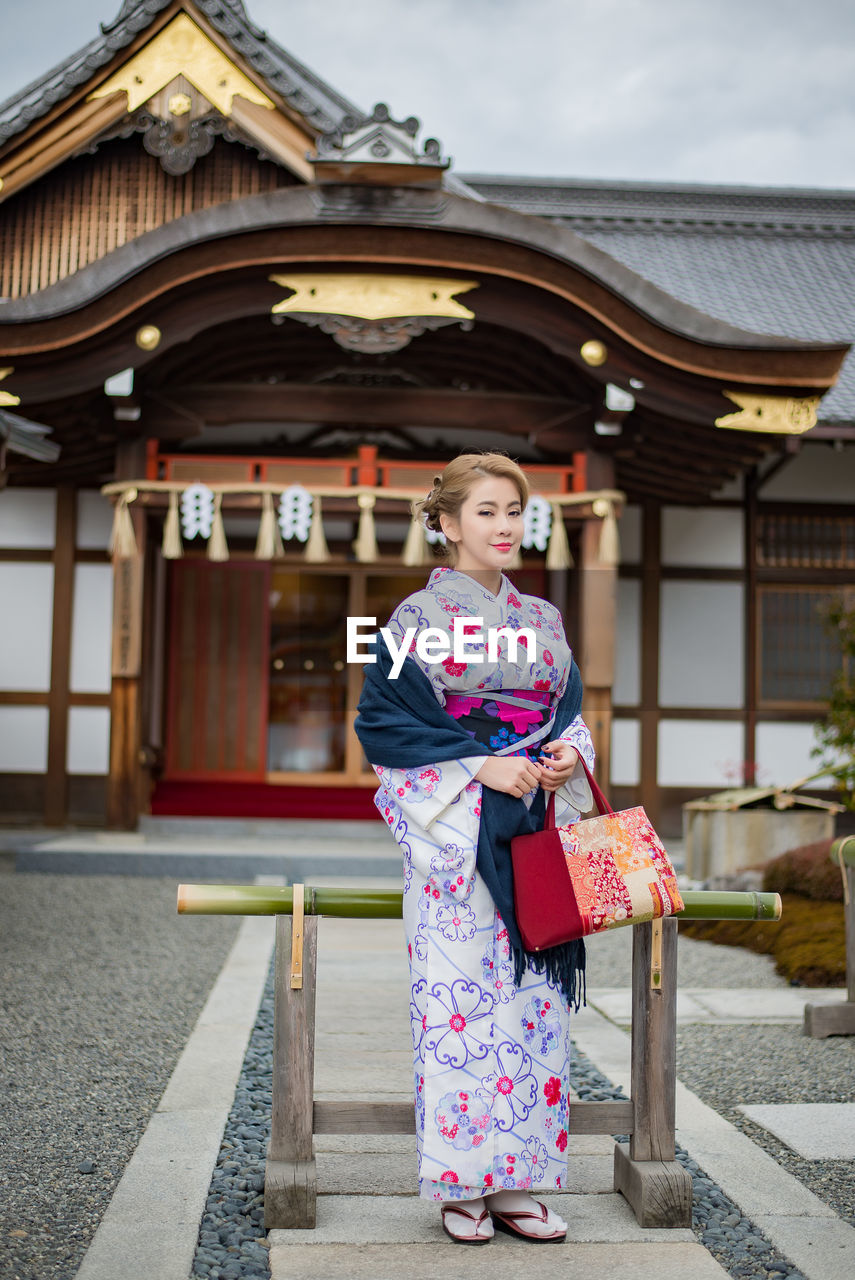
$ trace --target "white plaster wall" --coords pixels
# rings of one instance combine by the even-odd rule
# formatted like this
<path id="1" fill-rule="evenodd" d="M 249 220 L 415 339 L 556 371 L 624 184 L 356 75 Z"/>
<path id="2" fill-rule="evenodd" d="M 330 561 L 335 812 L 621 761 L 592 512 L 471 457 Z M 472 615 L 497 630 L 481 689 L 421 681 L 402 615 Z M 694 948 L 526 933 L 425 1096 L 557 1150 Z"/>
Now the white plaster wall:
<path id="1" fill-rule="evenodd" d="M 618 580 L 617 587 L 615 682 L 613 688 L 613 703 L 621 705 L 636 705 L 640 700 L 641 628 L 640 605 L 641 601 L 641 585 L 637 580 Z"/>
<path id="2" fill-rule="evenodd" d="M 105 775 L 109 773 L 110 710 L 105 707 L 71 707 L 69 711 L 66 768 L 70 775 Z"/>
<path id="3" fill-rule="evenodd" d="M 48 691 L 50 687 L 50 676 L 54 569 L 52 564 L 8 562 L 0 564 L 0 690 Z"/>
<path id="4" fill-rule="evenodd" d="M 0 772 L 41 774 L 47 771 L 49 713 L 47 707 L 36 707 L 0 706 Z"/>
<path id="5" fill-rule="evenodd" d="M 758 766 L 758 785 L 788 785 L 816 772 L 820 762 L 810 756 L 811 749 L 816 743 L 812 724 L 775 722 L 761 722 L 757 724 L 755 752 Z M 812 787 L 833 786 L 832 780 L 827 777 L 811 783 Z"/>
<path id="6" fill-rule="evenodd" d="M 743 586 L 738 583 L 664 581 L 661 588 L 660 609 L 660 657 L 659 700 L 661 706 L 737 708 L 743 706 L 744 688 L 743 632 Z"/>
<path id="7" fill-rule="evenodd" d="M 112 608 L 113 574 L 110 564 L 79 564 L 75 566 L 71 643 L 70 688 L 73 692 L 110 692 L 111 683 Z"/>
<path id="8" fill-rule="evenodd" d="M 743 516 L 740 510 L 733 508 L 708 508 L 664 507 L 662 513 L 661 553 L 663 565 L 720 568 L 740 568 L 744 565 Z"/>
<path id="9" fill-rule="evenodd" d="M 634 786 L 640 782 L 640 722 L 636 720 L 616 719 L 612 721 L 611 742 L 611 784 L 617 786 Z"/>
<path id="10" fill-rule="evenodd" d="M 629 505 L 623 510 L 618 523 L 620 550 L 620 563 L 625 564 L 640 564 L 642 557 L 642 507 Z"/>
<path id="11" fill-rule="evenodd" d="M 7 488 L 0 491 L 0 548 L 53 549 L 55 540 L 56 496 L 54 490 L 22 489 Z"/>
<path id="12" fill-rule="evenodd" d="M 805 443 L 799 452 L 761 489 L 760 500 L 848 503 L 855 503 L 855 445 L 847 444 L 839 450 L 829 445 Z"/>
<path id="13" fill-rule="evenodd" d="M 79 549 L 108 550 L 113 520 L 113 507 L 110 501 L 97 491 L 81 490 L 77 497 L 77 519 L 76 544 Z"/>
<path id="14" fill-rule="evenodd" d="M 705 788 L 712 791 L 735 785 L 743 758 L 743 726 L 737 722 L 706 721 L 696 720 L 660 720 L 658 746 L 658 782 L 662 786 Z"/>

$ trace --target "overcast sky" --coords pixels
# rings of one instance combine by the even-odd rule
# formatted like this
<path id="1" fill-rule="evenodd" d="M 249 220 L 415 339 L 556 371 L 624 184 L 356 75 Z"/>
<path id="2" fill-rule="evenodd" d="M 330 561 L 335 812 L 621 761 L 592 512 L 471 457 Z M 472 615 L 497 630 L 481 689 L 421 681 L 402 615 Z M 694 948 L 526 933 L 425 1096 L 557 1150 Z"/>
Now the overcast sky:
<path id="1" fill-rule="evenodd" d="M 386 100 L 397 119 L 414 113 L 423 121 L 423 136 L 437 136 L 459 172 L 855 188 L 855 0 L 257 0 L 247 0 L 251 18 L 324 79 L 365 109 Z M 122 0 L 0 0 L 3 32 L 0 101 L 97 35 L 99 22 L 114 18 Z"/>

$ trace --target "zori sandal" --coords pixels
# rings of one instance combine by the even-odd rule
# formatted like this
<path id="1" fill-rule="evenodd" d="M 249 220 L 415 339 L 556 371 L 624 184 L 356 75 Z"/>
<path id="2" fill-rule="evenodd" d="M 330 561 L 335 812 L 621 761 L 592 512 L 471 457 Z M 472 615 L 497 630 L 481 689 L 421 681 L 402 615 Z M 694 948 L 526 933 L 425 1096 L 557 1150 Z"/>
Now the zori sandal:
<path id="1" fill-rule="evenodd" d="M 549 1222 L 549 1211 L 543 1203 L 535 1201 L 533 1203 L 540 1212 L 528 1211 L 504 1211 L 492 1210 L 491 1214 L 496 1228 L 512 1235 L 536 1242 L 561 1242 L 565 1240 L 567 1232 L 566 1226 L 541 1233 L 525 1229 L 525 1222 L 537 1222 L 546 1227 Z"/>
<path id="2" fill-rule="evenodd" d="M 494 1235 L 494 1229 L 490 1214 L 485 1207 L 478 1217 L 459 1204 L 448 1203 L 441 1206 L 441 1216 L 443 1229 L 450 1239 L 457 1243 L 472 1245 L 480 1245 L 488 1243 Z M 452 1230 L 446 1218 L 452 1214 L 456 1215 L 470 1224 L 475 1224 L 465 1233 L 460 1233 Z"/>

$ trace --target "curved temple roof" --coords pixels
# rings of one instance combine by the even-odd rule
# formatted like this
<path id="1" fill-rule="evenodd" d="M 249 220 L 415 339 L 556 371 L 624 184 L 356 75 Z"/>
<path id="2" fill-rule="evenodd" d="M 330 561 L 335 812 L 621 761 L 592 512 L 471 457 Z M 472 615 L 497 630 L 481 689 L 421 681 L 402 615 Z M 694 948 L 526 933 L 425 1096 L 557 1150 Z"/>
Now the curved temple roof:
<path id="1" fill-rule="evenodd" d="M 685 371 L 711 373 L 716 351 L 737 353 L 729 366 L 747 383 L 756 371 L 757 382 L 821 390 L 830 384 L 845 347 L 855 336 L 855 292 L 847 286 L 855 274 L 855 194 L 676 185 L 446 175 L 443 190 L 434 194 L 382 187 L 340 188 L 326 201 L 321 188 L 300 186 L 237 200 L 187 215 L 140 236 L 57 283 L 26 296 L 0 304 L 0 326 L 21 355 L 42 349 L 34 331 L 74 333 L 79 313 L 173 255 L 187 255 L 206 243 L 271 231 L 336 225 L 411 228 L 414 236 L 433 231 L 517 246 L 585 282 L 580 293 L 571 282 L 566 297 L 587 297 L 586 309 L 618 332 L 640 328 L 629 344 L 656 354 Z M 269 38 L 249 17 L 242 0 L 192 0 L 192 5 L 266 85 L 305 120 L 309 133 L 330 135 L 368 117 Z M 103 69 L 177 4 L 179 0 L 125 0 L 117 16 L 82 50 L 0 106 L 0 150 L 14 139 L 90 82 L 103 80 Z M 849 353 L 840 383 L 826 395 L 821 412 L 825 421 L 855 421 L 855 355 Z"/>
<path id="2" fill-rule="evenodd" d="M 755 332 L 773 333 L 805 341 L 851 343 L 855 337 L 855 191 L 587 181 L 464 175 L 464 180 L 484 198 L 565 226 L 668 294 L 712 317 Z M 822 399 L 822 421 L 855 423 L 855 350 L 845 358 L 837 384 Z"/>
<path id="3" fill-rule="evenodd" d="M 241 0 L 193 0 L 194 4 L 209 22 L 285 101 L 304 117 L 309 125 L 320 133 L 334 129 L 346 115 L 362 114 L 359 109 L 286 51 L 251 21 Z M 24 131 L 31 123 L 43 117 L 112 60 L 118 51 L 130 44 L 174 0 L 126 0 L 113 22 L 101 25 L 101 34 L 45 75 L 0 104 L 0 146 Z"/>
<path id="4" fill-rule="evenodd" d="M 661 328 L 695 343 L 746 350 L 806 352 L 839 349 L 835 342 L 802 341 L 741 328 L 681 301 L 567 227 L 524 216 L 508 208 L 444 192 L 439 209 L 431 208 L 421 216 L 415 207 L 406 221 L 411 225 L 516 242 L 571 266 Z M 50 320 L 87 306 L 164 258 L 208 241 L 270 228 L 315 224 L 319 218 L 318 197 L 311 189 L 298 187 L 252 197 L 184 216 L 113 251 L 110 255 L 40 292 L 0 305 L 0 326 Z M 322 213 L 323 224 L 399 222 L 394 191 L 372 197 L 364 218 L 358 209 Z"/>

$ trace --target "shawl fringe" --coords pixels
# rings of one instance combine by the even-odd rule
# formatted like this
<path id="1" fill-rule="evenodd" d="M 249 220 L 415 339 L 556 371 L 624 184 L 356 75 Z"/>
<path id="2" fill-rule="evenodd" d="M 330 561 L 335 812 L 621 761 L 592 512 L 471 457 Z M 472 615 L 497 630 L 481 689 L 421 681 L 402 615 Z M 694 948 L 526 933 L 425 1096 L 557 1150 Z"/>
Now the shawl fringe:
<path id="1" fill-rule="evenodd" d="M 519 987 L 527 969 L 537 974 L 544 974 L 554 986 L 558 986 L 572 1009 L 577 1013 L 581 1005 L 586 1005 L 586 951 L 583 939 L 577 939 L 542 951 L 532 952 L 516 947 L 512 948 L 515 986 Z"/>

